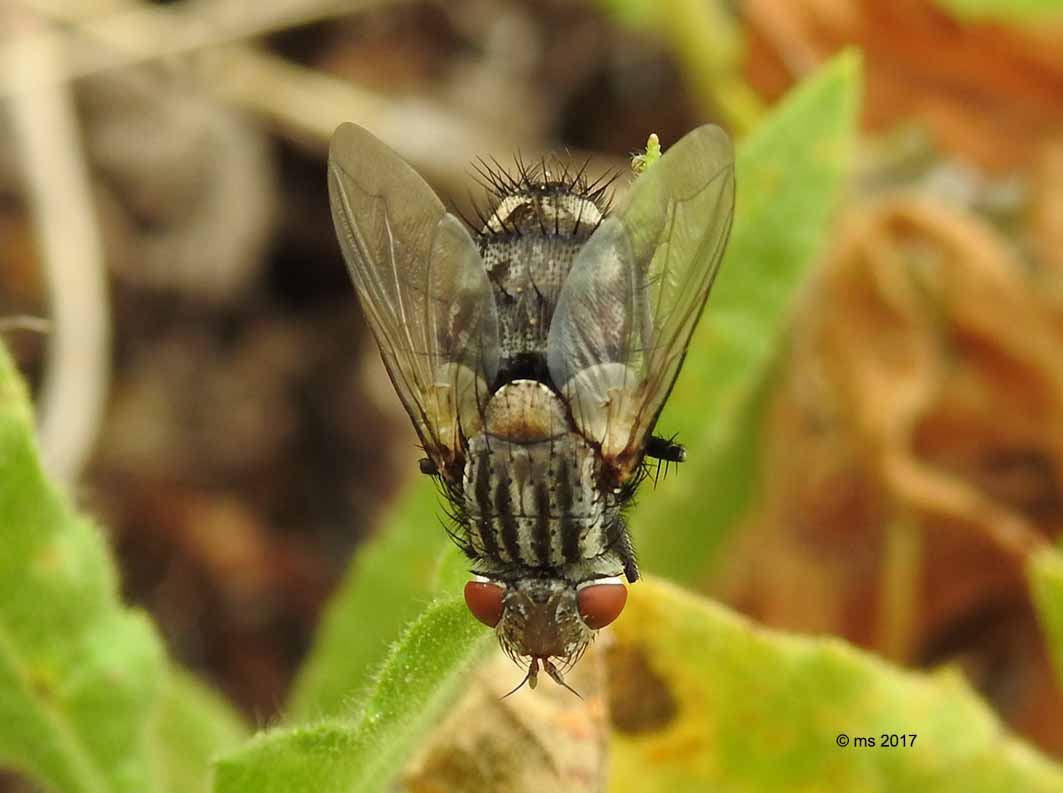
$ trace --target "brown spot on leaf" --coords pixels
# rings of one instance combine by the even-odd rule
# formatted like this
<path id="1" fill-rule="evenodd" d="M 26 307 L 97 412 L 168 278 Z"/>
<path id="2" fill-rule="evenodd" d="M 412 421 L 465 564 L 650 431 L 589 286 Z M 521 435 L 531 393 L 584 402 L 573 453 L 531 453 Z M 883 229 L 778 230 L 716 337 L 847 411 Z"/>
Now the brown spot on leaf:
<path id="1" fill-rule="evenodd" d="M 642 733 L 663 730 L 677 717 L 678 704 L 667 681 L 652 668 L 644 648 L 636 645 L 617 644 L 609 649 L 607 656 L 610 722 L 618 731 L 626 733 Z"/>

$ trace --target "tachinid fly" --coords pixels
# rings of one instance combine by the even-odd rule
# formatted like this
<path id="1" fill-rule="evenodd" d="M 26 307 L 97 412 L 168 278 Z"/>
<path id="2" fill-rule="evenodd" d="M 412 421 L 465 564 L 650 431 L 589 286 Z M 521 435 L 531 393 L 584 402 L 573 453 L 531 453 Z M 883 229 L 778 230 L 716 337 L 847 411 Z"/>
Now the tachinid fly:
<path id="1" fill-rule="evenodd" d="M 559 684 L 597 631 L 617 618 L 628 596 L 620 574 L 633 583 L 640 575 L 622 513 L 645 475 L 645 456 L 680 461 L 683 447 L 652 435 L 712 286 L 728 237 L 735 203 L 732 143 L 718 127 L 704 125 L 685 136 L 637 178 L 617 211 L 609 211 L 605 188 L 562 166 L 521 166 L 513 176 L 486 166 L 480 173 L 496 204 L 473 233 L 446 209 L 425 181 L 394 152 L 359 126 L 346 123 L 337 128 L 330 147 L 328 178 L 334 224 L 354 285 L 395 389 L 413 421 L 427 455 L 421 469 L 437 478 L 456 518 L 452 533 L 472 562 L 473 579 L 464 589 L 472 614 L 496 630 L 503 650 L 528 668 L 526 679 L 534 687 L 540 667 Z"/>

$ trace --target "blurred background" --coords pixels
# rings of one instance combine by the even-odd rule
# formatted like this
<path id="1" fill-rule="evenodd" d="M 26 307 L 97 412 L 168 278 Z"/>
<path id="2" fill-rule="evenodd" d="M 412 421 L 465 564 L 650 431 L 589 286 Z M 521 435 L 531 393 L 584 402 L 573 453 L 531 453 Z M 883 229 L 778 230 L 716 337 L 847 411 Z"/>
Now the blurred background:
<path id="1" fill-rule="evenodd" d="M 323 173 L 328 137 L 340 121 L 356 120 L 399 151 L 459 210 L 481 196 L 468 167 L 475 158 L 563 150 L 592 161 L 591 172 L 618 167 L 655 131 L 666 146 L 699 123 L 718 122 L 740 141 L 790 88 L 847 44 L 862 49 L 866 76 L 860 145 L 823 254 L 793 314 L 764 424 L 764 488 L 702 588 L 768 625 L 844 638 L 914 668 L 957 664 L 1005 721 L 1050 754 L 1063 757 L 1063 701 L 1028 597 L 1022 563 L 1031 550 L 1063 537 L 1063 23 L 1059 4 L 957 0 L 601 0 L 594 2 L 194 0 L 152 4 L 120 0 L 5 0 L 0 16 L 0 331 L 34 388 L 44 454 L 51 469 L 111 533 L 127 599 L 151 611 L 174 657 L 216 683 L 256 723 L 274 719 L 349 558 L 416 469 L 417 442 L 360 316 L 333 234 Z"/>

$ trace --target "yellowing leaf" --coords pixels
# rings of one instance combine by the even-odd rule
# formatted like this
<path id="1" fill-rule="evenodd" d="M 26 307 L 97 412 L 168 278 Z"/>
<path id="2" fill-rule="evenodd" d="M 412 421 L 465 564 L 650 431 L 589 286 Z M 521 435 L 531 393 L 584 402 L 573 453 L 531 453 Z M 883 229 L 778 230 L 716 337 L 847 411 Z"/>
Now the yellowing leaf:
<path id="1" fill-rule="evenodd" d="M 652 579 L 634 589 L 626 611 L 615 627 L 616 643 L 609 652 L 612 724 L 610 791 L 627 793 L 636 779 L 639 793 L 702 791 L 717 793 L 819 793 L 823 791 L 874 791 L 878 793 L 1063 793 L 1063 769 L 1010 734 L 957 673 L 928 674 L 904 671 L 838 640 L 799 637 L 761 628 L 707 600 Z M 882 746 L 884 736 L 896 736 L 908 746 Z"/>

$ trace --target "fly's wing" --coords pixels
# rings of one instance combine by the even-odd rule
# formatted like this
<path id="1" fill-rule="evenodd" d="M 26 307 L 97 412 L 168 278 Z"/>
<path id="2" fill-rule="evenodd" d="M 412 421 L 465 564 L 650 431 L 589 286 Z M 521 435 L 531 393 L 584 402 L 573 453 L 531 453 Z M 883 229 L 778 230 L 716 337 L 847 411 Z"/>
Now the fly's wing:
<path id="1" fill-rule="evenodd" d="M 463 458 L 464 440 L 478 430 L 488 389 L 497 372 L 497 317 L 492 292 L 479 252 L 463 224 L 447 211 L 426 182 L 391 149 L 360 127 L 346 122 L 336 130 L 330 145 L 328 177 L 331 208 L 335 228 L 353 283 L 390 377 L 430 458 L 442 472 Z"/>
<path id="2" fill-rule="evenodd" d="M 551 376 L 570 404 L 578 429 L 596 443 L 623 483 L 637 470 L 647 441 L 680 370 L 691 335 L 699 319 L 720 264 L 730 231 L 734 205 L 734 155 L 729 138 L 718 126 L 703 126 L 686 135 L 636 180 L 624 205 L 601 224 L 578 254 L 559 297 L 548 337 L 548 363 Z"/>

